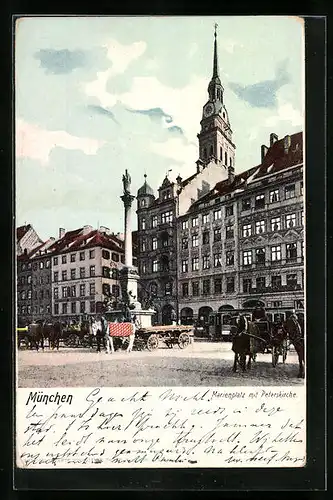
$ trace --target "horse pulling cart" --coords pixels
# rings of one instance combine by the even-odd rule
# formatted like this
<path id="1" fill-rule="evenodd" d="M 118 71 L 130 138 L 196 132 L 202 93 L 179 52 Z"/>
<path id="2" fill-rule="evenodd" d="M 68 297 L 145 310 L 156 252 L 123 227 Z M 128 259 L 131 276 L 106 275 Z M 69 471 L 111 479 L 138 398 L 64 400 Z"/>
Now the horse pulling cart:
<path id="1" fill-rule="evenodd" d="M 171 349 L 176 345 L 182 350 L 191 344 L 193 340 L 193 326 L 179 325 L 168 325 L 166 326 L 155 326 L 140 328 L 136 331 L 136 335 L 135 340 L 136 344 L 142 348 L 146 348 L 150 351 L 157 350 L 162 340 L 165 343 L 167 347 Z"/>

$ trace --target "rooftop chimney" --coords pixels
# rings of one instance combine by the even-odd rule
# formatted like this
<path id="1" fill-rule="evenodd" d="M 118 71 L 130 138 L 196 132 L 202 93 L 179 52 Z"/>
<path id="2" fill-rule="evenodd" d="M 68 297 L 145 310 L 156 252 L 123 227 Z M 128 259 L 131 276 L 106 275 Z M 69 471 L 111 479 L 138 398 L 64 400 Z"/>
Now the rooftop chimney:
<path id="1" fill-rule="evenodd" d="M 230 166 L 228 168 L 228 180 L 230 184 L 234 182 L 235 176 L 235 171 L 234 167 Z"/>
<path id="2" fill-rule="evenodd" d="M 271 148 L 273 144 L 277 141 L 278 141 L 278 137 L 275 133 L 271 133 L 270 136 L 270 146 Z"/>
<path id="3" fill-rule="evenodd" d="M 261 163 L 263 163 L 263 162 L 268 150 L 268 147 L 265 145 L 261 145 Z"/>
<path id="4" fill-rule="evenodd" d="M 286 135 L 284 138 L 284 150 L 285 154 L 288 154 L 290 146 L 291 146 L 291 139 L 290 135 Z"/>
<path id="5" fill-rule="evenodd" d="M 90 225 L 87 225 L 83 226 L 83 234 L 85 235 L 90 233 L 93 229 L 94 228 Z"/>
<path id="6" fill-rule="evenodd" d="M 59 239 L 63 238 L 64 236 L 66 231 L 65 228 L 59 228 Z"/>
<path id="7" fill-rule="evenodd" d="M 100 226 L 99 231 L 105 233 L 107 235 L 111 234 L 110 233 L 110 229 L 108 227 L 104 226 Z"/>

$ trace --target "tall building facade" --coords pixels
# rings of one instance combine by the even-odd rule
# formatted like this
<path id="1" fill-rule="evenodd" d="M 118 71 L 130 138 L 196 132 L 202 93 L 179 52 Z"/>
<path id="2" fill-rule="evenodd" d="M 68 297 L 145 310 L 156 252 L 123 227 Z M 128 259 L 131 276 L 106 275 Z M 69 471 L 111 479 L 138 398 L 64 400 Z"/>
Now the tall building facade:
<path id="1" fill-rule="evenodd" d="M 221 309 L 249 307 L 259 302 L 268 307 L 304 307 L 304 283 L 303 150 L 302 132 L 279 140 L 275 133 L 270 134 L 270 144 L 261 146 L 261 163 L 239 174 L 235 173 L 235 145 L 218 66 L 217 37 L 214 33 L 213 74 L 208 87 L 208 101 L 204 104 L 198 137 L 199 153 L 194 174 L 185 180 L 179 176 L 173 183 L 166 176 L 156 195 L 146 180 L 137 193 L 138 230 L 137 235 L 141 301 L 149 295 L 156 310 L 155 322 L 170 324 L 175 318 L 179 321 L 192 321 L 199 316 L 206 321 L 210 312 Z"/>

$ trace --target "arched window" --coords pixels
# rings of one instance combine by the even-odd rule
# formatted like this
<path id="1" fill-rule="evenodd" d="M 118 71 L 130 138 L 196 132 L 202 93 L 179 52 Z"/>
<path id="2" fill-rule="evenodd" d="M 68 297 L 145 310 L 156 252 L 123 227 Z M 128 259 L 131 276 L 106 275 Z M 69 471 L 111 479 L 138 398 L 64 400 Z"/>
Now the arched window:
<path id="1" fill-rule="evenodd" d="M 147 200 L 143 199 L 141 201 L 141 207 L 145 207 L 146 205 L 146 201 Z"/>
<path id="2" fill-rule="evenodd" d="M 226 166 L 228 162 L 227 161 L 227 152 L 225 152 L 225 164 Z"/>

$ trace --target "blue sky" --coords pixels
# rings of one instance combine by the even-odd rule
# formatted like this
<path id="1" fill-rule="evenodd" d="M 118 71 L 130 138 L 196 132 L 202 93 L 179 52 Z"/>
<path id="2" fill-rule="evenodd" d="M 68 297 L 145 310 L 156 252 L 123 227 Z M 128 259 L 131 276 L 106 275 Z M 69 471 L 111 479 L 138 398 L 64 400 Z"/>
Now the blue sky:
<path id="1" fill-rule="evenodd" d="M 225 89 L 224 100 L 229 113 L 236 151 L 236 173 L 260 163 L 260 145 L 268 144 L 270 132 L 276 132 L 279 137 L 303 130 L 303 23 L 299 17 L 248 17 L 48 17 L 24 18 L 17 22 L 15 47 L 16 117 L 16 224 L 32 223 L 42 238 L 57 236 L 59 226 L 70 230 L 86 224 L 107 226 L 114 232 L 122 231 L 123 215 L 120 198 L 123 172 L 126 168 L 130 171 L 134 192 L 142 185 L 145 172 L 149 182 L 155 192 L 170 168 L 170 179 L 193 174 L 198 154 L 197 139 L 203 106 L 207 100 L 207 88 L 212 72 L 214 22 L 218 22 L 218 50 L 221 79 Z"/>

